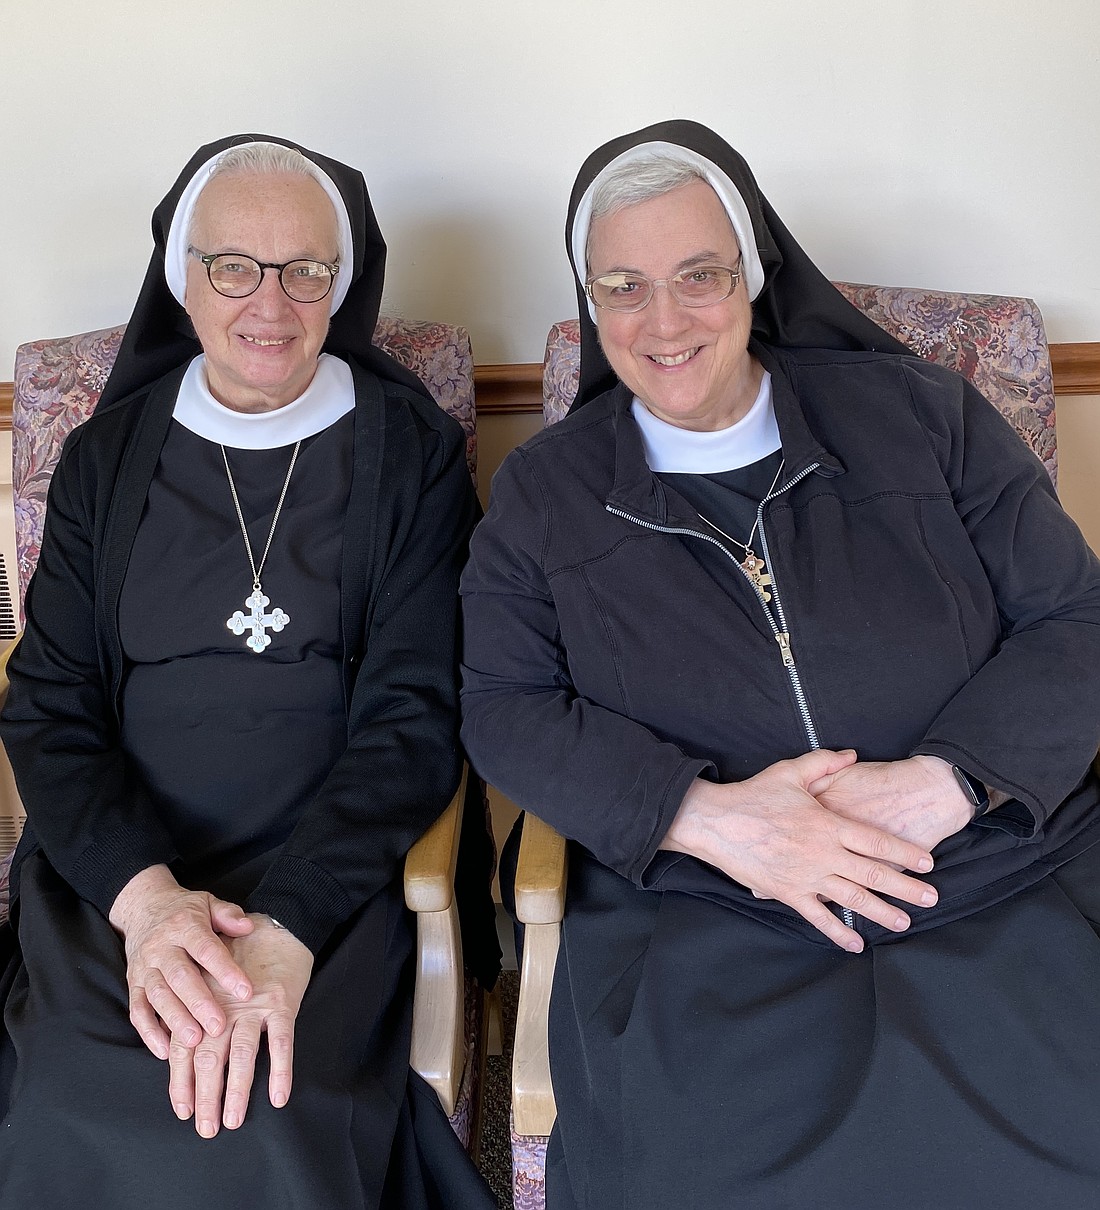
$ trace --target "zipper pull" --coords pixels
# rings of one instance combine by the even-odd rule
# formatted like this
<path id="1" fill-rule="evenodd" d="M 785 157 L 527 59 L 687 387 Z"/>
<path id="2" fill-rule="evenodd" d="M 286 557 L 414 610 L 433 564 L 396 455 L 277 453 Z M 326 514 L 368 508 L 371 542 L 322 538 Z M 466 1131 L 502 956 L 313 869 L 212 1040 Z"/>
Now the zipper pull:
<path id="1" fill-rule="evenodd" d="M 779 645 L 784 666 L 788 668 L 793 668 L 795 664 L 793 653 L 790 646 L 790 637 L 788 632 L 784 631 L 776 634 L 775 637 Z"/>

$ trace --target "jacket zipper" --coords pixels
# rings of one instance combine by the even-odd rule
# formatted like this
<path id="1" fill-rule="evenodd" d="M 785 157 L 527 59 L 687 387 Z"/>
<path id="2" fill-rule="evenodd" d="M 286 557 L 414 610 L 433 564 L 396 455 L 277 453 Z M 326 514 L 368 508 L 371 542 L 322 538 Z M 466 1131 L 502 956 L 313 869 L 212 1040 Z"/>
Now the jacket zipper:
<path id="1" fill-rule="evenodd" d="M 815 462 L 809 465 L 780 488 L 773 491 L 760 502 L 757 512 L 757 524 L 765 564 L 772 581 L 771 587 L 778 626 L 763 600 L 762 590 L 757 589 L 757 594 L 772 624 L 783 662 L 787 669 L 805 731 L 811 750 L 819 750 L 820 744 L 816 729 L 796 666 L 790 642 L 790 632 L 769 550 L 763 514 L 766 503 L 791 489 L 821 465 Z"/>
<path id="2" fill-rule="evenodd" d="M 756 594 L 778 644 L 782 661 L 787 672 L 801 720 L 811 751 L 820 750 L 820 743 L 792 650 L 790 632 L 769 550 L 763 516 L 764 508 L 769 501 L 785 493 L 818 468 L 820 464 L 816 462 L 809 465 L 782 486 L 774 490 L 761 500 L 757 512 L 757 524 L 764 560 L 771 578 L 771 590 L 775 608 L 775 617 L 765 602 L 762 589 L 756 585 L 731 551 L 713 535 L 685 527 L 661 526 L 634 516 L 609 504 L 605 504 L 606 510 L 644 528 L 658 532 L 696 537 L 714 544 L 731 560 L 744 576 Z M 850 908 L 841 908 L 842 919 L 849 928 L 855 928 L 854 914 Z"/>

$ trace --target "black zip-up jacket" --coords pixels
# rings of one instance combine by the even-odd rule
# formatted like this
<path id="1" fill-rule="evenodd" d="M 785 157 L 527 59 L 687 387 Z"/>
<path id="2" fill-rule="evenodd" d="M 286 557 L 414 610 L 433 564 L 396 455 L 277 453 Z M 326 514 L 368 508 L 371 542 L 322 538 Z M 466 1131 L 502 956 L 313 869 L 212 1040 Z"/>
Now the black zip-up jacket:
<path id="1" fill-rule="evenodd" d="M 446 805 L 459 776 L 456 645 L 457 584 L 476 510 L 461 428 L 429 400 L 387 382 L 350 360 L 355 386 L 353 475 L 345 527 L 340 589 L 348 745 L 243 906 L 275 917 L 316 953 L 339 924 L 397 877 L 406 851 Z M 118 706 L 123 664 L 116 611 L 130 551 L 174 407 L 183 366 L 148 388 L 97 413 L 69 436 L 51 483 L 41 556 L 26 599 L 27 629 L 10 662 L 11 689 L 0 729 L 29 818 L 15 864 L 39 847 L 69 885 L 106 915 L 119 891 L 141 869 L 177 858 L 176 845 L 138 773 L 120 746 Z"/>
<path id="2" fill-rule="evenodd" d="M 761 901 L 703 862 L 657 849 L 693 777 L 738 781 L 815 746 L 855 749 L 865 760 L 894 760 L 925 752 L 959 765 L 1014 800 L 940 845 L 931 877 L 942 895 L 935 910 L 913 912 L 915 930 L 997 901 L 1100 838 L 1100 783 L 1089 768 L 1100 744 L 1100 565 L 1059 505 L 1045 470 L 995 409 L 962 377 L 913 357 L 770 348 L 752 347 L 770 373 L 786 471 L 762 517 L 779 625 L 774 626 L 746 577 L 714 575 L 714 549 L 696 512 L 648 469 L 625 387 L 610 391 L 516 450 L 497 473 L 489 513 L 475 535 L 462 585 L 465 617 L 464 743 L 481 774 L 638 886 L 701 893 L 828 945 L 785 905 Z M 894 936 L 863 920 L 859 929 L 873 941 Z"/>

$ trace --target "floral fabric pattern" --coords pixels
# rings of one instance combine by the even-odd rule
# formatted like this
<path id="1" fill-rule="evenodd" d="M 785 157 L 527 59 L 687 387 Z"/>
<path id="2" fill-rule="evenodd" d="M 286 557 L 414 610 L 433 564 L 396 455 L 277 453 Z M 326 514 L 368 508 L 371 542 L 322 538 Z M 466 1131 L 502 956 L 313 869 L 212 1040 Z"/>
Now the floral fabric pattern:
<path id="1" fill-rule="evenodd" d="M 13 410 L 13 485 L 20 606 L 39 555 L 48 486 L 66 435 L 92 413 L 114 362 L 125 327 L 121 326 L 59 339 L 34 341 L 20 346 L 16 352 Z M 476 424 L 471 343 L 466 329 L 449 325 L 381 316 L 376 327 L 373 342 L 423 380 L 438 404 L 464 427 L 467 443 L 467 462 L 476 479 Z"/>
<path id="2" fill-rule="evenodd" d="M 473 1121 L 476 1108 L 480 1100 L 480 1068 L 478 1043 L 483 1031 L 484 994 L 474 979 L 467 974 L 465 979 L 464 1000 L 464 1037 L 466 1041 L 466 1059 L 453 1113 L 449 1119 L 452 1128 L 465 1149 L 469 1151 L 473 1130 Z"/>
<path id="3" fill-rule="evenodd" d="M 1053 481 L 1057 482 L 1057 452 L 1053 382 L 1043 322 L 1037 305 L 1030 299 L 1000 296 L 940 292 L 837 282 L 835 287 L 866 315 L 918 355 L 963 374 L 1001 411 L 1045 466 Z M 550 425 L 563 417 L 576 392 L 579 372 L 579 325 L 575 319 L 556 324 L 550 331 L 544 363 L 544 421 Z"/>
<path id="4" fill-rule="evenodd" d="M 545 1164 L 548 1139 L 544 1137 L 520 1134 L 515 1131 L 514 1121 L 510 1121 L 510 1126 L 513 1172 L 513 1203 L 516 1210 L 545 1210 Z"/>
<path id="5" fill-rule="evenodd" d="M 991 295 L 948 293 L 873 286 L 839 282 L 836 288 L 866 315 L 922 357 L 965 375 L 1002 413 L 1045 466 L 1053 482 L 1057 483 L 1057 452 L 1053 382 L 1045 330 L 1037 304 L 1030 299 Z"/>

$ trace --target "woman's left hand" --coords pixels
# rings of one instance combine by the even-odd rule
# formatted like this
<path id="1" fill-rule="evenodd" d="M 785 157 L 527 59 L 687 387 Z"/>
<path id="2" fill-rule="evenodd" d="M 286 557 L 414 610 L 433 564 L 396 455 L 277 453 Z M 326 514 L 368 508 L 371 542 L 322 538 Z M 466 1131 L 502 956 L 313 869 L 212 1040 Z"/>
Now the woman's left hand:
<path id="1" fill-rule="evenodd" d="M 971 821 L 974 808 L 959 786 L 949 763 L 937 757 L 922 755 L 892 762 L 858 762 L 817 780 L 808 787 L 809 791 L 827 809 L 846 818 L 870 824 L 931 852 L 943 839 L 959 831 Z"/>
<path id="2" fill-rule="evenodd" d="M 250 914 L 256 928 L 248 936 L 223 939 L 232 956 L 249 977 L 255 990 L 248 1001 L 240 1002 L 227 995 L 210 977 L 206 980 L 226 1017 L 226 1027 L 216 1038 L 206 1034 L 195 1047 L 187 1047 L 173 1037 L 169 1053 L 169 1099 L 178 1118 L 185 1120 L 194 1114 L 197 1133 L 206 1138 L 215 1137 L 221 1124 L 234 1130 L 245 1120 L 262 1034 L 266 1032 L 270 1063 L 268 1097 L 274 1108 L 284 1107 L 291 1093 L 295 1021 L 312 973 L 313 955 L 291 932 L 275 926 L 267 915 Z"/>

